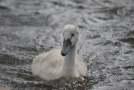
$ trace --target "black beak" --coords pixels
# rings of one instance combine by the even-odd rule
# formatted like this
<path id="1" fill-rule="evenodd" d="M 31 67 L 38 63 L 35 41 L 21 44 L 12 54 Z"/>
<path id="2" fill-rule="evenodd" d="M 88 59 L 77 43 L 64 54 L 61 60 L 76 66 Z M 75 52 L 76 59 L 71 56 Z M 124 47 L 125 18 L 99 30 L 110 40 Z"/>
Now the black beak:
<path id="1" fill-rule="evenodd" d="M 63 46 L 61 51 L 61 55 L 64 56 L 66 56 L 68 53 L 72 44 L 70 39 L 65 40 L 63 42 Z"/>

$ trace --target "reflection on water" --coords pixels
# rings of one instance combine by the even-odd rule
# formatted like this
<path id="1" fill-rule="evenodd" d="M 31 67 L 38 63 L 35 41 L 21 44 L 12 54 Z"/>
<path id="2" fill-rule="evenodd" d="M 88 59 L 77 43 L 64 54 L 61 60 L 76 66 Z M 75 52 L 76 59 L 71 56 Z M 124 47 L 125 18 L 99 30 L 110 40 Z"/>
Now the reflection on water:
<path id="1" fill-rule="evenodd" d="M 19 90 L 54 89 L 71 89 L 82 90 L 86 89 L 93 90 L 120 90 L 124 89 L 129 90 L 134 90 L 134 60 L 133 62 L 134 54 L 134 0 L 83 0 L 85 1 L 77 0 L 40 0 L 36 1 L 30 0 L 0 0 L 0 69 L 0 86 L 9 86 L 15 90 Z M 78 52 L 83 58 L 87 64 L 88 70 L 88 76 L 77 78 L 72 78 L 66 81 L 60 79 L 53 81 L 47 81 L 43 80 L 38 77 L 32 75 L 30 65 L 31 67 L 32 59 L 41 52 L 45 52 L 55 48 L 61 48 L 61 38 L 62 28 L 68 23 L 77 25 L 81 34 L 81 40 L 79 43 Z"/>

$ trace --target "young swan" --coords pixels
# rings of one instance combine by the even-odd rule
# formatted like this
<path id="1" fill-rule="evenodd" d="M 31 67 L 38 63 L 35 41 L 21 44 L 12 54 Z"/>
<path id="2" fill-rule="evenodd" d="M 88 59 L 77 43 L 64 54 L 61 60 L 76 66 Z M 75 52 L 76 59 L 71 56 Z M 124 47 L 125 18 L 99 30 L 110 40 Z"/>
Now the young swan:
<path id="1" fill-rule="evenodd" d="M 40 54 L 34 58 L 32 65 L 32 72 L 33 74 L 38 76 L 42 78 L 42 79 L 49 80 L 55 79 L 61 77 L 79 77 L 81 75 L 86 75 L 87 71 L 87 69 L 86 65 L 83 60 L 80 56 L 76 55 L 76 50 L 77 44 L 79 37 L 79 32 L 77 31 L 77 27 L 73 25 L 67 25 L 64 27 L 63 38 L 63 43 L 62 50 L 55 49 L 45 53 Z"/>

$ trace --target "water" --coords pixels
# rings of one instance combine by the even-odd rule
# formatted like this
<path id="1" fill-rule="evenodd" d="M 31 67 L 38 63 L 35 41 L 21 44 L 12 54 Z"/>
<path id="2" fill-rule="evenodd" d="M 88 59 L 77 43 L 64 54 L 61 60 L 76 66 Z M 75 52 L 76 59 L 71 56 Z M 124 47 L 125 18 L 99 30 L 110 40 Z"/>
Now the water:
<path id="1" fill-rule="evenodd" d="M 134 90 L 134 27 L 134 0 L 71 0 L 0 0 L 0 85 L 4 86 L 8 86 L 16 90 L 41 90 L 60 89 L 92 90 Z M 84 60 L 87 64 L 88 70 L 88 76 L 77 78 L 72 78 L 67 81 L 61 79 L 53 81 L 47 81 L 43 80 L 36 76 L 32 75 L 30 66 L 34 57 L 40 53 L 48 51 L 55 48 L 61 48 L 61 38 L 62 28 L 67 24 L 73 24 L 77 25 L 81 34 L 81 40 L 78 49 L 78 53 L 82 56 Z"/>

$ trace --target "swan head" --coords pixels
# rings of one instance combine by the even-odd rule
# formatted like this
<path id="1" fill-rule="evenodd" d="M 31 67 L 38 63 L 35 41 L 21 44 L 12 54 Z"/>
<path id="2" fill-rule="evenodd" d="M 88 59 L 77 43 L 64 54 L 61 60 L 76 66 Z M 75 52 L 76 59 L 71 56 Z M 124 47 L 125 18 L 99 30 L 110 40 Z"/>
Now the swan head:
<path id="1" fill-rule="evenodd" d="M 72 46 L 76 46 L 79 38 L 79 33 L 76 26 L 74 25 L 67 25 L 64 27 L 63 38 L 63 44 L 62 48 L 61 53 L 62 56 L 66 56 L 67 55 L 69 51 Z"/>

